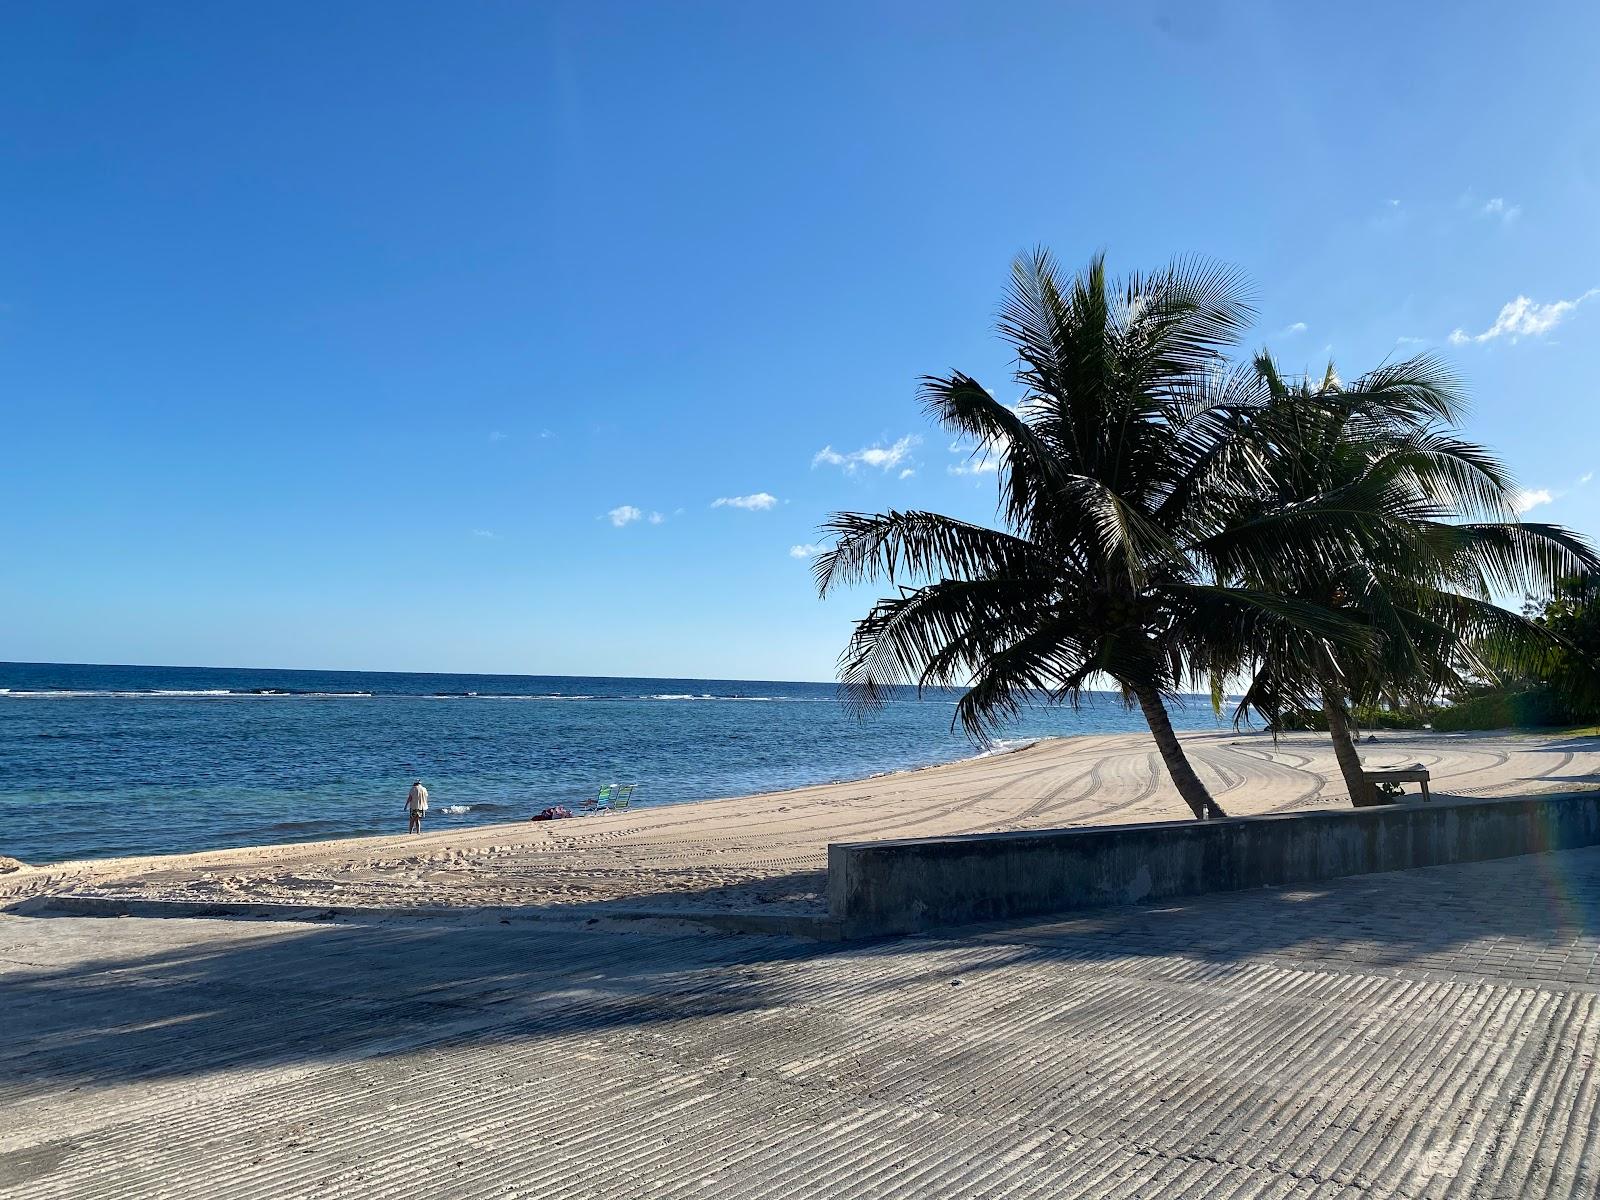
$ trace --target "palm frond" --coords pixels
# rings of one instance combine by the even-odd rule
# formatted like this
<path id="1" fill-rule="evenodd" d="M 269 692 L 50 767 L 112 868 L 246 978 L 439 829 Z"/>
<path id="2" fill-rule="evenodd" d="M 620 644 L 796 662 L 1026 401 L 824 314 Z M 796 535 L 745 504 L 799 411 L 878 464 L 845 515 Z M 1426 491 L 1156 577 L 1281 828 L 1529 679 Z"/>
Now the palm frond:
<path id="1" fill-rule="evenodd" d="M 1563 578 L 1600 571 L 1600 554 L 1587 538 L 1562 526 L 1535 522 L 1508 521 L 1429 526 L 1438 546 L 1452 561 L 1456 578 L 1473 578 L 1500 592 L 1548 592 Z"/>
<path id="2" fill-rule="evenodd" d="M 835 540 L 833 547 L 814 559 L 813 572 L 820 594 L 825 596 L 831 589 L 881 576 L 892 583 L 901 579 L 948 575 L 967 578 L 1030 575 L 1046 568 L 1036 546 L 1011 534 L 930 512 L 891 510 L 885 514 L 836 513 L 820 527 L 820 533 Z"/>
<path id="3" fill-rule="evenodd" d="M 846 705 L 860 710 L 875 706 L 886 686 L 942 687 L 963 685 L 994 656 L 1025 637 L 1054 612 L 1048 583 L 1034 580 L 986 579 L 982 580 L 945 580 L 880 600 L 857 625 L 838 665 Z M 1063 646 L 1071 639 L 1058 638 Z"/>
<path id="4" fill-rule="evenodd" d="M 919 394 L 924 410 L 947 430 L 975 443 L 977 453 L 996 457 L 1005 518 L 1014 528 L 1025 528 L 1043 506 L 1044 499 L 1059 483 L 1060 467 L 1057 455 L 1022 415 L 998 401 L 973 378 L 958 372 L 946 377 L 924 376 Z"/>
<path id="5" fill-rule="evenodd" d="M 965 694 L 957 701 L 955 719 L 973 739 L 988 741 L 1029 704 L 1056 703 L 1080 689 L 1094 667 L 1080 663 L 1074 664 L 1062 651 L 1063 644 L 1057 629 L 1047 623 L 986 658 Z"/>
<path id="6" fill-rule="evenodd" d="M 1368 372 L 1340 389 L 1347 403 L 1373 411 L 1386 413 L 1396 429 L 1410 429 L 1435 421 L 1457 426 L 1463 420 L 1469 407 L 1459 376 L 1448 362 L 1437 355 L 1425 353 Z"/>

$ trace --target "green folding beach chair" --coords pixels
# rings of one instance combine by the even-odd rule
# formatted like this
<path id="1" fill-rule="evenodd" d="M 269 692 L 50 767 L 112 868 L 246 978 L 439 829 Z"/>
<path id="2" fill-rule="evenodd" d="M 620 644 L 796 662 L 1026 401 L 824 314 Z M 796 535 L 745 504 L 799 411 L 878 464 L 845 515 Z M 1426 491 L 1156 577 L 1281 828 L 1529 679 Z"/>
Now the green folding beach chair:
<path id="1" fill-rule="evenodd" d="M 587 809 L 607 808 L 611 806 L 616 788 L 616 784 L 608 784 L 599 788 L 597 797 L 584 801 L 583 807 Z"/>
<path id="2" fill-rule="evenodd" d="M 636 786 L 635 784 L 622 785 L 618 790 L 612 804 L 612 808 L 616 810 L 624 810 L 628 808 L 631 796 Z"/>

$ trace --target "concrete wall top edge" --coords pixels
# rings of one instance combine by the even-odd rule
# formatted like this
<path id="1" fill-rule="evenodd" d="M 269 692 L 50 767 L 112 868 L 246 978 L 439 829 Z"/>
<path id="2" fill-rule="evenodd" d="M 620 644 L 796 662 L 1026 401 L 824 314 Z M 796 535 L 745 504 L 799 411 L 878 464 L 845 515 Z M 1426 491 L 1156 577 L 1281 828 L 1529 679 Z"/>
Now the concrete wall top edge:
<path id="1" fill-rule="evenodd" d="M 1106 837 L 1120 837 L 1171 830 L 1214 830 L 1266 824 L 1367 821 L 1381 822 L 1407 812 L 1551 802 L 1595 797 L 1593 789 L 1533 795 L 1478 798 L 1437 798 L 1429 804 L 1414 803 L 1358 808 L 1349 807 L 1326 811 L 1308 810 L 1234 817 L 1202 822 L 1191 819 L 1111 825 L 1068 826 L 1046 829 L 950 835 L 940 837 L 829 843 L 829 850 L 851 851 L 895 848 L 957 846 L 979 843 L 1011 842 L 1019 845 L 1070 838 L 1088 841 Z"/>

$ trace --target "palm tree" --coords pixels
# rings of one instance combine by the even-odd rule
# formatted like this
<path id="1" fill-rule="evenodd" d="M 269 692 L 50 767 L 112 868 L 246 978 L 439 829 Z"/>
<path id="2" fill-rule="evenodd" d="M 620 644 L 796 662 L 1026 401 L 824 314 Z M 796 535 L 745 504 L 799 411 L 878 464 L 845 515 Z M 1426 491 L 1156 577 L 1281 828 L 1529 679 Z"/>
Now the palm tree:
<path id="1" fill-rule="evenodd" d="M 1224 815 L 1190 764 L 1171 724 L 1164 698 L 1202 679 L 1210 663 L 1240 661 L 1248 647 L 1270 633 L 1335 642 L 1353 635 L 1335 615 L 1269 589 L 1221 584 L 1203 546 L 1239 506 L 1238 490 L 1262 476 L 1247 429 L 1256 396 L 1218 368 L 1252 315 L 1236 274 L 1204 263 L 1182 263 L 1114 285 L 1098 256 L 1076 277 L 1064 280 L 1047 251 L 1039 250 L 1016 260 L 997 329 L 1016 351 L 1021 402 L 1009 408 L 965 373 L 925 377 L 920 395 L 928 414 L 997 465 L 1002 529 L 922 511 L 834 514 L 822 531 L 837 540 L 814 567 L 820 593 L 874 578 L 899 587 L 859 621 L 839 663 L 843 694 L 857 708 L 872 708 L 891 686 L 965 687 L 955 718 L 974 738 L 985 739 L 1032 701 L 1076 704 L 1088 684 L 1107 676 L 1142 710 L 1176 788 L 1197 819 Z M 1256 553 L 1264 563 L 1282 552 L 1265 516 Z"/>
<path id="2" fill-rule="evenodd" d="M 1447 365 L 1427 355 L 1383 367 L 1345 385 L 1330 366 L 1320 382 L 1286 378 L 1266 353 L 1251 366 L 1262 396 L 1248 428 L 1271 479 L 1206 547 L 1228 576 L 1242 582 L 1274 587 L 1337 612 L 1371 634 L 1365 645 L 1269 637 L 1253 649 L 1244 665 L 1254 677 L 1235 718 L 1251 707 L 1275 720 L 1286 707 L 1322 708 L 1352 801 L 1369 794 L 1354 741 L 1353 707 L 1381 703 L 1423 703 L 1473 677 L 1494 677 L 1497 666 L 1530 667 L 1550 652 L 1554 640 L 1534 622 L 1493 602 L 1494 593 L 1551 589 L 1562 576 L 1593 567 L 1596 552 L 1582 537 L 1559 526 L 1517 520 L 1515 487 L 1506 469 L 1488 452 L 1454 433 L 1465 407 L 1459 385 Z M 1314 521 L 1335 508 L 1347 514 L 1337 538 L 1322 538 L 1316 553 L 1274 561 L 1263 569 L 1234 546 L 1249 546 L 1255 521 L 1281 529 L 1297 512 Z"/>

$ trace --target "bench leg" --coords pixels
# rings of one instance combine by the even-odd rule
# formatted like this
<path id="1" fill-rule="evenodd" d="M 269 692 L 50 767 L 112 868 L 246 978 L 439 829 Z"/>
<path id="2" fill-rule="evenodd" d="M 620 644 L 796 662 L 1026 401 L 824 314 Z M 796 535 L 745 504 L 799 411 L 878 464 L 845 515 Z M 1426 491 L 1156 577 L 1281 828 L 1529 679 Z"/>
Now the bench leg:
<path id="1" fill-rule="evenodd" d="M 1429 783 L 1425 778 L 1421 783 L 1422 794 L 1424 803 L 1430 803 L 1431 801 L 1429 790 Z"/>

